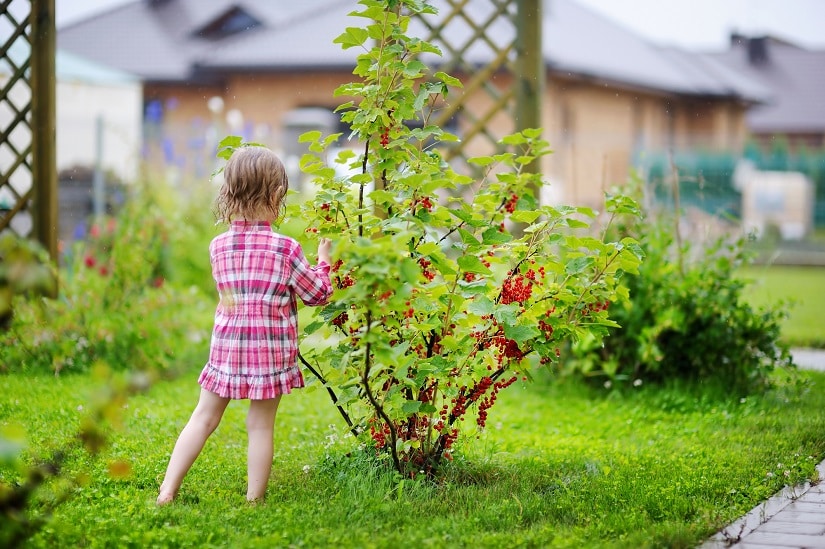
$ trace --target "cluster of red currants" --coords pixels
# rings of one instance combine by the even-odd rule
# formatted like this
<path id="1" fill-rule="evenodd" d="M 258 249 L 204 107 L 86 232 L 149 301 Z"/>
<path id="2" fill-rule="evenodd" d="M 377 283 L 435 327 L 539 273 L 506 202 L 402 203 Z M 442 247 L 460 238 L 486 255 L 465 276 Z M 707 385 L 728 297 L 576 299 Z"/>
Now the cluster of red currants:
<path id="1" fill-rule="evenodd" d="M 602 302 L 598 302 L 591 304 L 586 304 L 582 309 L 582 315 L 587 315 L 598 312 L 605 311 L 609 308 L 610 302 L 606 300 L 607 301 Z"/>
<path id="2" fill-rule="evenodd" d="M 496 402 L 498 392 L 502 389 L 506 388 L 516 381 L 517 377 L 515 375 L 507 379 L 496 381 L 492 386 L 492 390 L 489 395 L 482 399 L 478 404 L 477 423 L 479 427 L 483 429 L 486 425 L 488 411 Z"/>
<path id="3" fill-rule="evenodd" d="M 431 261 L 424 257 L 418 259 L 418 263 L 422 270 L 422 274 L 428 281 L 432 281 L 435 278 L 436 274 L 431 268 Z"/>
<path id="4" fill-rule="evenodd" d="M 517 275 L 508 277 L 504 282 L 502 286 L 501 297 L 501 304 L 507 304 L 516 302 L 523 303 L 531 297 L 532 291 L 532 280 L 521 274 Z"/>
<path id="5" fill-rule="evenodd" d="M 491 338 L 491 342 L 499 351 L 498 360 L 499 364 L 503 363 L 504 359 L 521 359 L 524 355 L 524 354 L 519 347 L 517 342 L 504 336 L 502 327 L 500 328 L 498 333 Z"/>
<path id="6" fill-rule="evenodd" d="M 513 193 L 509 198 L 505 204 L 504 208 L 506 212 L 511 214 L 515 212 L 519 197 L 517 194 Z"/>
<path id="7" fill-rule="evenodd" d="M 330 211 L 331 207 L 329 203 L 325 203 L 321 205 L 321 211 L 324 212 L 324 219 L 327 221 L 332 221 L 332 216 L 331 218 Z"/>
<path id="8" fill-rule="evenodd" d="M 374 422 L 370 427 L 370 437 L 374 440 L 376 448 L 379 449 L 383 448 L 386 444 L 387 436 L 391 434 L 389 426 L 385 425 L 381 429 L 376 429 Z"/>
<path id="9" fill-rule="evenodd" d="M 354 278 L 348 273 L 343 276 L 344 277 L 338 276 L 335 277 L 337 289 L 344 289 L 353 286 L 355 282 Z"/>
<path id="10" fill-rule="evenodd" d="M 433 208 L 433 203 L 429 197 L 426 196 L 421 198 L 415 198 L 412 203 L 410 207 L 413 213 L 417 213 L 417 208 L 419 207 L 429 212 L 431 212 Z"/>

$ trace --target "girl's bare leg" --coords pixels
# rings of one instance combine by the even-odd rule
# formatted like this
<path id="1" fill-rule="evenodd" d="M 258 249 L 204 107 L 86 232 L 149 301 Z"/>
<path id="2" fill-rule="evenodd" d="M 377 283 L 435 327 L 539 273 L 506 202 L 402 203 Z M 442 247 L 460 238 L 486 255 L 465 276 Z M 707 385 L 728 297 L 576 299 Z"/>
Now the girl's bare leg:
<path id="1" fill-rule="evenodd" d="M 279 395 L 272 399 L 251 401 L 247 417 L 248 447 L 248 483 L 247 500 L 251 502 L 263 499 L 271 471 L 273 455 L 273 434 L 275 418 L 281 396 Z"/>
<path id="2" fill-rule="evenodd" d="M 200 453 L 206 441 L 219 424 L 223 414 L 230 399 L 221 397 L 202 388 L 198 404 L 188 422 L 178 437 L 168 465 L 164 480 L 161 486 L 157 500 L 157 504 L 161 505 L 171 502 L 176 495 L 185 476 Z"/>

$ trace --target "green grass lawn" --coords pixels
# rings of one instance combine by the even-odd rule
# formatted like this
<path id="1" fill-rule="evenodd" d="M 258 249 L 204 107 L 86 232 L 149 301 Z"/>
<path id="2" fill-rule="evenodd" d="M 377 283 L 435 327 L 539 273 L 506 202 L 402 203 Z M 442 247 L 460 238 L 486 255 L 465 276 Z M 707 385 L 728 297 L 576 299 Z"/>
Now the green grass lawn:
<path id="1" fill-rule="evenodd" d="M 825 311 L 825 268 L 782 266 L 754 266 L 742 271 L 742 275 L 754 282 L 746 289 L 745 296 L 755 306 L 773 305 L 782 300 L 789 302 L 787 311 L 789 316 L 783 324 L 783 339 L 792 345 L 800 346 L 825 347 L 825 323 L 820 315 Z"/>
<path id="2" fill-rule="evenodd" d="M 825 456 L 825 374 L 805 372 L 805 386 L 791 383 L 764 396 L 724 402 L 706 393 L 644 386 L 622 394 L 539 378 L 535 384 L 507 388 L 490 414 L 488 429 L 451 464 L 439 485 L 401 479 L 368 463 L 341 428 L 342 422 L 323 391 L 300 391 L 284 400 L 276 426 L 276 458 L 267 501 L 256 507 L 245 504 L 245 403 L 231 403 L 224 421 L 186 479 L 177 503 L 158 509 L 153 502 L 171 449 L 199 394 L 193 372 L 177 380 L 157 383 L 149 392 L 129 399 L 123 427 L 112 434 L 110 446 L 97 461 L 79 452 L 66 464 L 69 473 L 90 472 L 90 481 L 61 506 L 44 529 L 28 543 L 36 547 L 692 547 L 781 488 L 785 480 L 798 481 L 814 475 L 814 465 Z M 99 387 L 91 376 L 4 376 L 0 404 L 0 429 L 27 432 L 27 455 L 46 455 L 72 437 Z M 127 476 L 111 476 L 107 469 L 112 462 L 127 462 L 131 468 Z M 0 481 L 19 481 L 15 468 L 0 461 Z"/>

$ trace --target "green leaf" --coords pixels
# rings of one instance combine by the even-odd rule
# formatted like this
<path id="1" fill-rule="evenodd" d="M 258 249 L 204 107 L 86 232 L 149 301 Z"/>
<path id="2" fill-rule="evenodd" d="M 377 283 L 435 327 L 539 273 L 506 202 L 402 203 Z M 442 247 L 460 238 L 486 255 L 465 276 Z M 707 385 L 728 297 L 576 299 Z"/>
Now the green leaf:
<path id="1" fill-rule="evenodd" d="M 520 210 L 516 211 L 510 215 L 510 220 L 517 222 L 532 223 L 542 215 L 542 212 L 538 211 L 532 211 Z"/>
<path id="2" fill-rule="evenodd" d="M 537 337 L 541 332 L 536 328 L 532 326 L 518 325 L 513 326 L 504 324 L 504 333 L 506 337 L 515 341 L 518 343 L 522 343 L 530 339 Z"/>
<path id="3" fill-rule="evenodd" d="M 229 148 L 236 148 L 241 146 L 243 142 L 243 138 L 239 136 L 229 135 L 220 141 L 218 145 L 218 149 Z"/>
<path id="4" fill-rule="evenodd" d="M 467 307 L 467 311 L 478 316 L 484 316 L 493 314 L 494 308 L 494 302 L 484 295 L 480 295 L 471 300 L 471 301 Z"/>
<path id="5" fill-rule="evenodd" d="M 436 268 L 442 275 L 450 275 L 456 273 L 452 266 L 450 262 L 443 253 L 432 253 L 428 255 L 428 256 L 432 263 Z"/>
<path id="6" fill-rule="evenodd" d="M 358 27 L 347 27 L 343 33 L 332 41 L 333 43 L 340 44 L 344 50 L 349 48 L 363 45 L 369 37 L 369 33 L 366 29 Z"/>
<path id="7" fill-rule="evenodd" d="M 231 136 L 231 135 L 224 138 L 218 145 L 216 156 L 227 161 L 238 147 L 242 146 L 243 140 L 240 136 Z"/>
<path id="8" fill-rule="evenodd" d="M 385 190 L 379 189 L 380 190 L 375 190 L 369 193 L 368 197 L 375 202 L 380 204 L 389 202 L 392 203 L 395 199 L 395 195 Z"/>
<path id="9" fill-rule="evenodd" d="M 481 156 L 479 157 L 475 157 L 468 159 L 468 163 L 478 165 L 483 167 L 494 163 L 495 159 L 490 156 Z"/>
<path id="10" fill-rule="evenodd" d="M 413 414 L 418 412 L 421 407 L 422 403 L 421 401 L 417 401 L 407 400 L 402 406 L 402 411 L 407 414 Z"/>
<path id="11" fill-rule="evenodd" d="M 523 134 L 519 133 L 515 133 L 507 136 L 501 139 L 501 143 L 508 145 L 519 145 L 526 144 L 528 140 Z"/>
<path id="12" fill-rule="evenodd" d="M 310 335 L 325 325 L 327 323 L 320 321 L 314 321 L 308 325 L 304 328 L 304 332 L 306 335 Z"/>
<path id="13" fill-rule="evenodd" d="M 473 227 L 481 227 L 487 225 L 488 223 L 486 220 L 479 218 L 474 217 L 472 213 L 467 211 L 456 209 L 449 209 L 449 212 L 456 217 Z"/>
<path id="14" fill-rule="evenodd" d="M 580 256 L 567 261 L 565 268 L 566 273 L 572 275 L 579 274 L 585 271 L 589 267 L 593 264 L 593 258 L 586 256 Z"/>
<path id="15" fill-rule="evenodd" d="M 511 241 L 513 237 L 508 233 L 499 231 L 496 227 L 490 227 L 482 233 L 483 245 L 492 245 L 503 244 Z"/>
<path id="16" fill-rule="evenodd" d="M 426 65 L 418 60 L 411 60 L 404 68 L 404 75 L 410 78 L 414 78 L 420 75 L 422 71 L 426 70 Z"/>
<path id="17" fill-rule="evenodd" d="M 401 281 L 411 284 L 417 280 L 420 273 L 420 270 L 417 262 L 410 258 L 404 258 L 399 265 L 399 273 Z"/>
<path id="18" fill-rule="evenodd" d="M 417 251 L 424 256 L 428 256 L 433 253 L 440 249 L 438 244 L 434 242 L 425 242 L 417 247 Z"/>
<path id="19" fill-rule="evenodd" d="M 451 86 L 459 88 L 463 88 L 463 84 L 459 79 L 452 76 L 446 73 L 441 71 L 437 71 L 434 75 L 434 77 L 440 80 L 449 86 Z"/>
<path id="20" fill-rule="evenodd" d="M 463 242 L 468 245 L 475 246 L 482 244 L 473 234 L 466 230 L 460 228 L 459 233 Z M 484 244 L 487 244 L 486 240 Z"/>
<path id="21" fill-rule="evenodd" d="M 321 131 L 315 130 L 305 132 L 299 136 L 298 141 L 299 143 L 312 142 L 317 141 L 322 135 Z"/>
<path id="22" fill-rule="evenodd" d="M 458 258 L 457 262 L 462 271 L 480 274 L 491 274 L 491 270 L 483 264 L 479 258 L 471 255 L 466 255 Z"/>
<path id="23" fill-rule="evenodd" d="M 516 303 L 512 303 L 507 305 L 501 305 L 496 307 L 494 313 L 494 318 L 500 323 L 505 326 L 512 326 L 517 324 L 517 322 L 521 306 Z"/>

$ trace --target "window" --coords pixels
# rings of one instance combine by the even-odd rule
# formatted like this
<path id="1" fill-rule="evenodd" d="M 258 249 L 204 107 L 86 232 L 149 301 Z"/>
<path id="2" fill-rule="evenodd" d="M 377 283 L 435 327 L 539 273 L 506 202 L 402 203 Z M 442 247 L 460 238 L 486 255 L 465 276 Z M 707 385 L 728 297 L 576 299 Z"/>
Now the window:
<path id="1" fill-rule="evenodd" d="M 197 31 L 195 34 L 206 39 L 219 40 L 231 35 L 246 31 L 261 25 L 261 22 L 242 8 L 234 6 L 219 16 Z"/>

